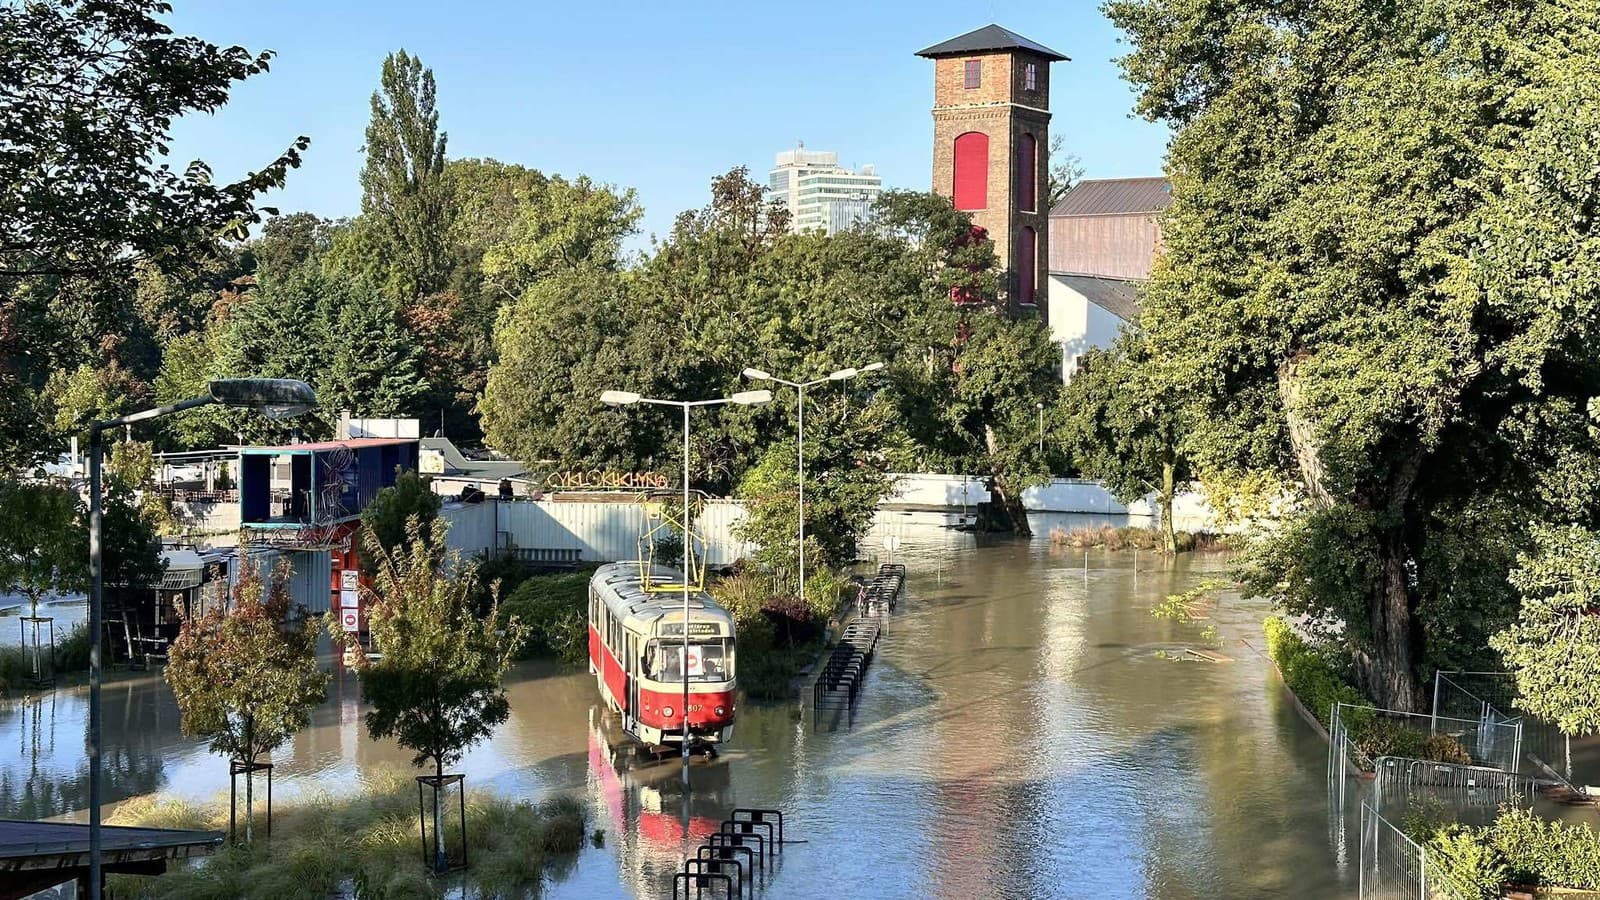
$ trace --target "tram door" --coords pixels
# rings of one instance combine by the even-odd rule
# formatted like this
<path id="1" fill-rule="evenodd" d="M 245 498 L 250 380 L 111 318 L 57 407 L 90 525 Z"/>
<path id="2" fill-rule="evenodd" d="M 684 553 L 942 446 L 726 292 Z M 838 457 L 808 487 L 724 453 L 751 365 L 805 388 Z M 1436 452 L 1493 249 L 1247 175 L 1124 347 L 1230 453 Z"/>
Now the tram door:
<path id="1" fill-rule="evenodd" d="M 627 715 L 637 721 L 640 706 L 638 677 L 640 665 L 639 638 L 632 633 L 628 633 L 626 637 L 625 675 L 627 680 L 626 693 Z"/>

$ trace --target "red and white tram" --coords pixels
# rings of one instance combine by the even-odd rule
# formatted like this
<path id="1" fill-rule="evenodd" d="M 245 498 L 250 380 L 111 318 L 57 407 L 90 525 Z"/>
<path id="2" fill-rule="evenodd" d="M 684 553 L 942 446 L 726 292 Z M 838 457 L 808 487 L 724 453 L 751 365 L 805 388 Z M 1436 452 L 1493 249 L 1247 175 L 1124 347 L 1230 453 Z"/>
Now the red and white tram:
<path id="1" fill-rule="evenodd" d="M 649 566 L 650 580 L 656 590 L 645 591 L 640 562 L 620 562 L 601 566 L 591 578 L 589 592 L 589 667 L 608 706 L 621 715 L 624 731 L 647 745 L 680 744 L 686 729 L 692 744 L 724 742 L 731 737 L 735 710 L 734 625 L 732 616 L 702 591 L 690 591 L 687 651 L 685 655 L 683 592 L 661 589 L 662 584 L 681 584 L 682 573 L 663 566 Z M 687 663 L 689 702 L 684 704 L 684 667 Z"/>

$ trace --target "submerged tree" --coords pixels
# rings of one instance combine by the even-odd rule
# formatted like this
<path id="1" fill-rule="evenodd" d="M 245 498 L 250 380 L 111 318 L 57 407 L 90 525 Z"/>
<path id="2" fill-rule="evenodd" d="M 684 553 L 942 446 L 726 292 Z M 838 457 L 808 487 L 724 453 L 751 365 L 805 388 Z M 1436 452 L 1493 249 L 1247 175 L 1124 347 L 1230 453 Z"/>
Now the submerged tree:
<path id="1" fill-rule="evenodd" d="M 287 572 L 281 569 L 267 577 L 257 568 L 246 568 L 236 585 L 231 606 L 216 604 L 199 615 L 185 618 L 171 647 L 164 675 L 178 702 L 184 733 L 208 739 L 211 751 L 245 764 L 246 840 L 253 840 L 253 776 L 257 764 L 310 722 L 310 711 L 325 698 L 329 675 L 319 668 L 315 652 L 318 624 L 312 619 L 297 615 L 287 585 Z"/>
<path id="2" fill-rule="evenodd" d="M 1177 550 L 1172 508 L 1176 490 L 1193 477 L 1182 449 L 1182 407 L 1165 395 L 1168 388 L 1153 371 L 1154 364 L 1137 332 L 1125 333 L 1110 349 L 1085 353 L 1059 400 L 1060 436 L 1084 476 L 1101 480 L 1123 504 L 1154 492 L 1162 521 L 1164 550 L 1170 554 Z"/>
<path id="3" fill-rule="evenodd" d="M 414 752 L 413 766 L 432 765 L 435 779 L 443 779 L 445 768 L 460 760 L 469 747 L 487 738 L 510 716 L 503 678 L 517 649 L 526 638 L 528 628 L 514 618 L 500 622 L 497 596 L 484 616 L 474 598 L 477 562 L 465 561 L 447 547 L 445 527 L 436 527 L 426 536 L 413 518 L 404 543 L 390 549 L 369 533 L 366 550 L 378 562 L 374 586 L 367 590 L 369 632 L 381 656 L 361 667 L 362 700 L 370 707 L 365 719 L 369 734 L 378 739 L 391 739 Z M 442 861 L 444 853 L 442 790 L 434 791 L 433 817 L 437 857 Z M 336 639 L 350 641 L 352 636 L 336 633 Z"/>

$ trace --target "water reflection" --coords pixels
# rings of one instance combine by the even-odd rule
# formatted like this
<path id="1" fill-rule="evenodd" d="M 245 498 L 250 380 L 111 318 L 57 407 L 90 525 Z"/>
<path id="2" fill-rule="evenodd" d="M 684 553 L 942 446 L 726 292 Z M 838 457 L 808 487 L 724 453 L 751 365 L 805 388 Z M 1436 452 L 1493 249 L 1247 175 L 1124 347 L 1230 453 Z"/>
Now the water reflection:
<path id="1" fill-rule="evenodd" d="M 545 894 L 554 898 L 665 897 L 682 856 L 736 806 L 780 807 L 789 818 L 791 843 L 760 897 L 1340 897 L 1352 894 L 1331 850 L 1322 788 L 1325 747 L 1285 704 L 1263 660 L 1238 639 L 1257 636 L 1264 608 L 1230 598 L 1215 615 L 1230 662 L 1179 662 L 1157 651 L 1204 644 L 1199 628 L 1152 618 L 1149 608 L 1162 597 L 1226 568 L 1216 557 L 1186 557 L 1165 566 L 1147 554 L 1089 552 L 1052 552 L 1049 526 L 1089 524 L 1087 517 L 1041 517 L 1033 542 L 983 538 L 945 527 L 938 517 L 893 515 L 878 521 L 867 545 L 910 566 L 909 588 L 869 674 L 853 726 L 814 731 L 800 705 L 742 706 L 735 738 L 718 759 L 693 766 L 689 808 L 684 810 L 677 764 L 641 761 L 610 732 L 588 675 L 544 666 L 519 667 L 512 678 L 510 721 L 459 765 L 472 786 L 532 800 L 562 792 L 584 797 L 605 846 L 587 847 Z M 226 789 L 226 766 L 177 732 L 177 710 L 157 678 L 108 691 L 108 751 L 114 753 L 113 798 L 159 790 L 194 798 Z M 0 816 L 57 813 L 82 806 L 82 696 L 62 690 L 38 705 L 0 711 L 0 741 L 21 753 L 0 761 Z M 278 755 L 276 780 L 284 791 L 351 788 L 382 767 L 409 767 L 409 753 L 365 737 L 355 677 L 340 672 L 310 727 Z"/>

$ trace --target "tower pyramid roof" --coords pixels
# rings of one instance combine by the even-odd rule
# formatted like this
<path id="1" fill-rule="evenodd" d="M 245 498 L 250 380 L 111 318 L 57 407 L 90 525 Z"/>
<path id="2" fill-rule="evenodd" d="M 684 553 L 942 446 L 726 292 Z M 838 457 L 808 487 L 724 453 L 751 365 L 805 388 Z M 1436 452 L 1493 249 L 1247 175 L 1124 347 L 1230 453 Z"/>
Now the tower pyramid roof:
<path id="1" fill-rule="evenodd" d="M 934 58 L 983 52 L 1007 50 L 1023 50 L 1038 54 L 1052 61 L 1069 61 L 1068 57 L 996 24 L 990 24 L 978 29 L 918 51 L 915 55 L 927 58 Z"/>

